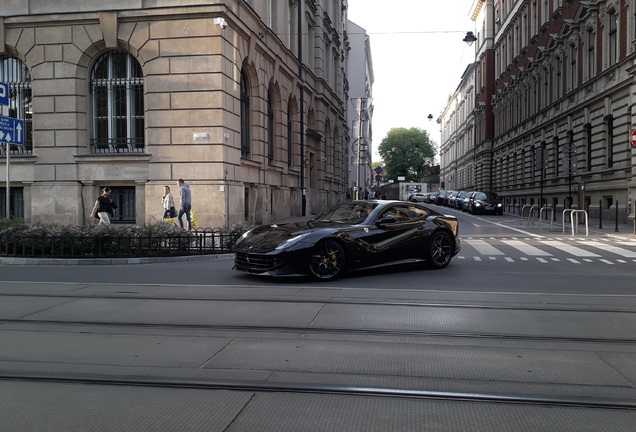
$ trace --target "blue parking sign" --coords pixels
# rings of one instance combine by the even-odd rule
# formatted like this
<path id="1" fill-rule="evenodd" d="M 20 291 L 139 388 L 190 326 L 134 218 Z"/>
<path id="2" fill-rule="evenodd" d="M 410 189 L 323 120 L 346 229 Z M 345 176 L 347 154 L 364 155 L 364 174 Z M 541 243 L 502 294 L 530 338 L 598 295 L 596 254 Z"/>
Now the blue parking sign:
<path id="1" fill-rule="evenodd" d="M 0 116 L 0 142 L 2 142 L 17 145 L 24 145 L 24 120 L 18 119 L 8 117 Z"/>
<path id="2" fill-rule="evenodd" d="M 5 83 L 0 82 L 0 105 L 9 105 L 9 88 L 7 84 Z"/>

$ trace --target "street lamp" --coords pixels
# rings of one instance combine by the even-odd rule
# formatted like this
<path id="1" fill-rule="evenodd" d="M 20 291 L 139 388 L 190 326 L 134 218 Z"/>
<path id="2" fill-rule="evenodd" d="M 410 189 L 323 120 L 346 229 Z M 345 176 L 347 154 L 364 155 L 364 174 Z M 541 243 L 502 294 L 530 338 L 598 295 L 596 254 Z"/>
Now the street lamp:
<path id="1" fill-rule="evenodd" d="M 431 121 L 433 120 L 433 115 L 431 114 L 430 113 L 427 117 L 428 120 Z"/>
<path id="2" fill-rule="evenodd" d="M 472 31 L 468 31 L 466 34 L 466 35 L 463 40 L 463 41 L 467 43 L 468 46 L 472 46 L 472 45 L 476 40 L 477 42 L 477 37 L 474 35 Z"/>

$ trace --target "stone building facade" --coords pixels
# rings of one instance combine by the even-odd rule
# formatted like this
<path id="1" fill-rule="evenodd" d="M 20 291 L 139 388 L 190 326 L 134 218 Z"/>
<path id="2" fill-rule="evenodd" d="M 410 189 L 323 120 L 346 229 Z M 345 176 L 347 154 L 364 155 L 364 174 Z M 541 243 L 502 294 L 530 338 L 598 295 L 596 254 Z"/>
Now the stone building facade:
<path id="1" fill-rule="evenodd" d="M 630 130 L 636 128 L 636 21 L 634 3 L 624 0 L 483 0 L 477 2 L 474 17 L 479 24 L 476 51 L 476 103 L 475 107 L 474 180 L 475 188 L 494 190 L 504 196 L 507 207 L 515 209 L 533 204 L 555 208 L 559 211 L 571 207 L 588 210 L 592 217 L 613 218 L 618 201 L 619 219 L 623 221 L 634 214 L 634 194 L 630 195 L 636 176 L 636 147 L 630 143 Z"/>
<path id="2" fill-rule="evenodd" d="M 461 78 L 460 85 L 450 97 L 448 103 L 438 119 L 441 131 L 441 140 L 439 153 L 440 165 L 444 167 L 444 174 L 439 188 L 455 190 L 475 190 L 474 138 L 475 88 L 475 64 L 469 64 Z"/>
<path id="3" fill-rule="evenodd" d="M 114 221 L 139 224 L 161 219 L 163 186 L 168 184 L 178 198 L 177 179 L 183 178 L 190 186 L 199 225 L 213 227 L 243 222 L 262 223 L 317 212 L 343 199 L 346 188 L 349 132 L 346 117 L 348 85 L 346 81 L 347 36 L 346 0 L 232 0 L 213 2 L 201 0 L 111 0 L 11 1 L 3 3 L 0 20 L 0 81 L 8 83 L 12 95 L 7 115 L 26 120 L 25 145 L 9 147 L 11 215 L 34 222 L 53 221 L 64 224 L 90 224 L 89 213 L 101 187 L 110 186 L 119 205 Z M 6 150 L 0 150 L 0 171 L 5 172 Z M 6 183 L 0 180 L 4 199 Z"/>
<path id="4" fill-rule="evenodd" d="M 363 28 L 350 21 L 348 25 L 349 42 L 351 47 L 347 69 L 350 86 L 349 95 L 351 103 L 348 107 L 348 124 L 352 125 L 349 151 L 350 157 L 348 162 L 349 178 L 348 186 L 352 191 L 352 197 L 357 198 L 364 199 L 364 191 L 370 192 L 373 188 L 372 163 L 372 145 L 373 141 L 372 130 L 373 97 L 372 90 L 374 79 L 370 37 Z"/>

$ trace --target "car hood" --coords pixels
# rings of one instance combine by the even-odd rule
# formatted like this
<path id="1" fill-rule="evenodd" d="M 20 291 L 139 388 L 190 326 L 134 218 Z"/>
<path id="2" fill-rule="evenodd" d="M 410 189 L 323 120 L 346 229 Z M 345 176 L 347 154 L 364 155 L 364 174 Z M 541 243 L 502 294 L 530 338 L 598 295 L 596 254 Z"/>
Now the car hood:
<path id="1" fill-rule="evenodd" d="M 500 203 L 501 201 L 502 200 L 494 199 L 476 199 L 477 202 L 488 205 L 496 205 Z"/>
<path id="2" fill-rule="evenodd" d="M 303 234 L 312 234 L 322 232 L 325 234 L 348 227 L 349 226 L 341 223 L 310 220 L 311 221 L 283 224 L 273 224 L 260 226 L 250 231 L 238 241 L 234 248 L 236 250 L 247 248 L 254 252 L 272 250 L 282 243 Z"/>

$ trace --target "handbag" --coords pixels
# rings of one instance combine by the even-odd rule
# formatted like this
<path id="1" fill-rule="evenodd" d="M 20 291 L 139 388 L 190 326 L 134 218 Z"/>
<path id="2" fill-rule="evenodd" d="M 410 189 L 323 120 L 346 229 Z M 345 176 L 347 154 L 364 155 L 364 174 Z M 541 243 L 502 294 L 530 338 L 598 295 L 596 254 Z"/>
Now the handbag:
<path id="1" fill-rule="evenodd" d="M 195 212 L 191 210 L 190 213 L 190 218 L 191 226 L 197 226 L 196 217 Z"/>

